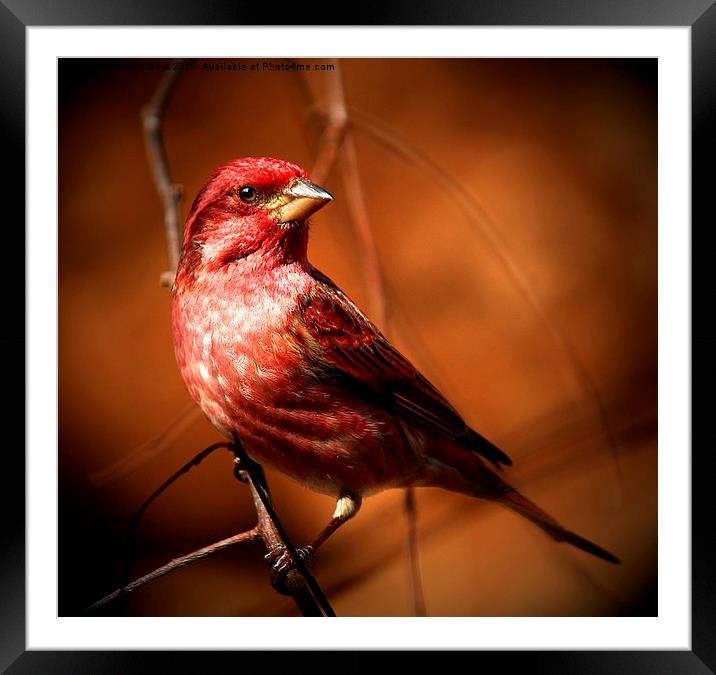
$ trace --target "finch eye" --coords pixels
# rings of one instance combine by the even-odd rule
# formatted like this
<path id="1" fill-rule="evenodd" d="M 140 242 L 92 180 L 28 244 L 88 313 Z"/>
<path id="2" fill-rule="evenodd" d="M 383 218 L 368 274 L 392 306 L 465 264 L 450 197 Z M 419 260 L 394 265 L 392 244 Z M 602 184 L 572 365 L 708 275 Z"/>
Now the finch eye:
<path id="1" fill-rule="evenodd" d="M 251 203 L 255 201 L 258 195 L 257 190 L 253 186 L 249 185 L 245 185 L 240 188 L 238 192 L 240 198 L 243 202 L 247 203 Z"/>

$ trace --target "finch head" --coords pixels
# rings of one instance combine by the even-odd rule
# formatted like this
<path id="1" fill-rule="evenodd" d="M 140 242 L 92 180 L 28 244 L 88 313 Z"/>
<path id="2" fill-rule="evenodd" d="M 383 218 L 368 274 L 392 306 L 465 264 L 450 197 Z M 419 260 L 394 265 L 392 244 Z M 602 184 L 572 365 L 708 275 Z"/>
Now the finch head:
<path id="1" fill-rule="evenodd" d="M 258 265 L 269 267 L 296 260 L 305 260 L 307 247 L 307 218 L 333 199 L 329 192 L 309 181 L 305 170 L 298 165 L 278 159 L 249 157 L 236 160 L 220 167 L 214 172 L 193 203 L 184 231 L 182 268 L 214 270 L 229 262 L 252 256 Z"/>

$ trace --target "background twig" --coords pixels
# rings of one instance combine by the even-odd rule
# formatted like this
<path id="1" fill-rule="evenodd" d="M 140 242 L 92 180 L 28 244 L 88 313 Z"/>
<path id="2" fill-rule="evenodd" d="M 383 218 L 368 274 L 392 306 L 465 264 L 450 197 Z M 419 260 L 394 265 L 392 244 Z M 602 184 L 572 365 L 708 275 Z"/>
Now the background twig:
<path id="1" fill-rule="evenodd" d="M 148 103 L 142 110 L 142 118 L 146 150 L 155 185 L 164 206 L 164 219 L 169 268 L 161 277 L 162 285 L 171 286 L 179 261 L 181 250 L 181 234 L 180 207 L 183 195 L 182 187 L 172 182 L 163 135 L 163 123 L 166 109 L 181 71 L 178 67 L 183 61 L 177 60 L 172 63 L 169 71 L 164 74 L 154 94 Z"/>
<path id="2" fill-rule="evenodd" d="M 472 225 L 478 230 L 504 268 L 518 293 L 542 323 L 569 367 L 582 394 L 593 403 L 598 422 L 603 432 L 612 455 L 620 497 L 623 487 L 622 476 L 618 456 L 619 446 L 608 417 L 606 409 L 594 380 L 579 358 L 570 342 L 544 308 L 498 235 L 497 228 L 474 197 L 459 183 L 451 178 L 450 173 L 421 151 L 402 141 L 382 123 L 368 115 L 351 110 L 349 113 L 354 127 L 364 133 L 399 158 L 420 169 L 435 180 L 451 194 Z"/>

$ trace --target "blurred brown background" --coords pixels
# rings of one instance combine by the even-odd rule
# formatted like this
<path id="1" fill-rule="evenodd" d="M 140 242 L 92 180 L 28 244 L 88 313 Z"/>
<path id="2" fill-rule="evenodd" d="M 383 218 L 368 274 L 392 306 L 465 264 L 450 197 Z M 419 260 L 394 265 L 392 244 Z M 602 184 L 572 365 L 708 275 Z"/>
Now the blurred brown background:
<path id="1" fill-rule="evenodd" d="M 481 229 L 484 222 L 466 217 L 452 193 L 421 169 L 391 154 L 359 129 L 354 134 L 367 205 L 390 288 L 393 311 L 389 332 L 397 344 L 438 384 L 471 424 L 506 450 L 515 463 L 505 476 L 560 521 L 622 557 L 618 568 L 551 541 L 529 523 L 496 506 L 436 490 L 418 490 L 422 575 L 430 615 L 656 615 L 657 167 L 656 60 L 344 60 L 340 64 L 348 105 L 392 128 L 405 145 L 425 153 L 482 205 L 505 249 L 550 320 L 551 330 L 525 301 Z M 145 159 L 139 112 L 161 78 L 148 61 L 60 60 L 59 454 L 60 615 L 76 614 L 120 583 L 126 522 L 145 497 L 193 454 L 219 438 L 208 422 L 187 412 L 190 401 L 175 365 L 169 321 L 170 293 L 157 283 L 167 264 L 161 209 Z M 173 177 L 186 191 L 183 213 L 214 166 L 242 155 L 271 155 L 311 166 L 317 148 L 305 78 L 317 92 L 325 85 L 325 73 L 206 71 L 199 67 L 181 76 L 164 127 Z M 311 567 L 340 615 L 403 615 L 411 613 L 401 492 L 391 491 L 368 499 L 359 516 L 328 542 Z M 173 558 L 254 525 L 248 490 L 233 479 L 230 456 L 218 454 L 194 469 L 150 508 L 140 528 L 133 574 L 140 575 Z M 271 591 L 260 545 L 249 544 L 190 566 L 134 593 L 126 606 L 107 609 L 137 615 L 234 615 L 295 614 L 294 604 Z M 314 218 L 310 258 L 371 313 L 359 245 L 348 219 L 339 171 L 324 181 L 336 201 Z M 268 471 L 277 508 L 296 544 L 311 540 L 332 514 L 333 502 Z M 561 334 L 596 387 L 618 445 L 611 449 L 595 404 L 554 336 Z M 121 460 L 170 427 L 168 442 L 148 446 L 150 459 L 128 471 Z"/>

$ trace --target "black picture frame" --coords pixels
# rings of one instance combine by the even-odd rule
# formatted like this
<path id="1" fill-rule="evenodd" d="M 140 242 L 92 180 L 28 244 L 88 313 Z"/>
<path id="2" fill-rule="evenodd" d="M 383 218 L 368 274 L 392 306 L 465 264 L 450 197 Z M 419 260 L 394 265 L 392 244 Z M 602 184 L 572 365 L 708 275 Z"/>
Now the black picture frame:
<path id="1" fill-rule="evenodd" d="M 5 169 L 4 231 L 6 278 L 24 279 L 24 200 L 15 197 L 23 193 L 25 177 L 25 29 L 30 26 L 115 25 L 276 25 L 278 16 L 282 25 L 343 25 L 350 17 L 355 25 L 424 25 L 691 26 L 692 71 L 692 234 L 699 231 L 700 246 L 691 249 L 707 256 L 710 249 L 703 240 L 708 227 L 708 198 L 713 190 L 710 167 L 715 150 L 711 128 L 716 120 L 716 0 L 623 0 L 619 3 L 599 3 L 592 0 L 546 0 L 536 3 L 525 0 L 458 1 L 448 5 L 423 1 L 348 5 L 295 2 L 282 8 L 234 0 L 210 3 L 182 0 L 75 2 L 68 0 L 0 0 L 0 121 Z M 4 306 L 8 309 L 1 341 L 5 351 L 6 399 L 3 408 L 7 440 L 2 465 L 3 547 L 0 562 L 0 668 L 11 673 L 151 672 L 177 668 L 211 672 L 219 670 L 221 662 L 238 658 L 235 652 L 119 652 L 25 651 L 25 576 L 24 459 L 19 450 L 24 440 L 11 441 L 11 429 L 23 429 L 18 420 L 24 419 L 24 360 L 17 355 L 25 353 L 24 296 L 16 292 L 19 282 L 6 287 Z M 692 651 L 481 652 L 467 656 L 480 667 L 507 669 L 527 668 L 534 673 L 716 673 L 716 557 L 708 545 L 713 530 L 710 505 L 710 447 L 692 446 Z M 363 671 L 371 667 L 390 667 L 391 654 L 334 652 L 320 654 L 277 652 L 267 661 L 260 652 L 240 655 L 242 669 L 255 659 L 269 670 L 324 667 L 344 673 Z M 692 343 L 692 356 L 700 359 L 699 370 L 693 369 L 694 385 L 716 372 L 716 360 L 703 327 Z M 705 296 L 711 288 L 702 267 L 700 276 L 692 273 L 693 298 Z M 709 397 L 693 397 L 692 416 L 704 421 Z M 420 654 L 421 667 L 444 666 L 445 654 Z M 708 319 L 694 317 L 692 329 Z M 398 654 L 403 669 L 408 654 Z M 701 232 L 693 226 L 701 220 Z"/>

